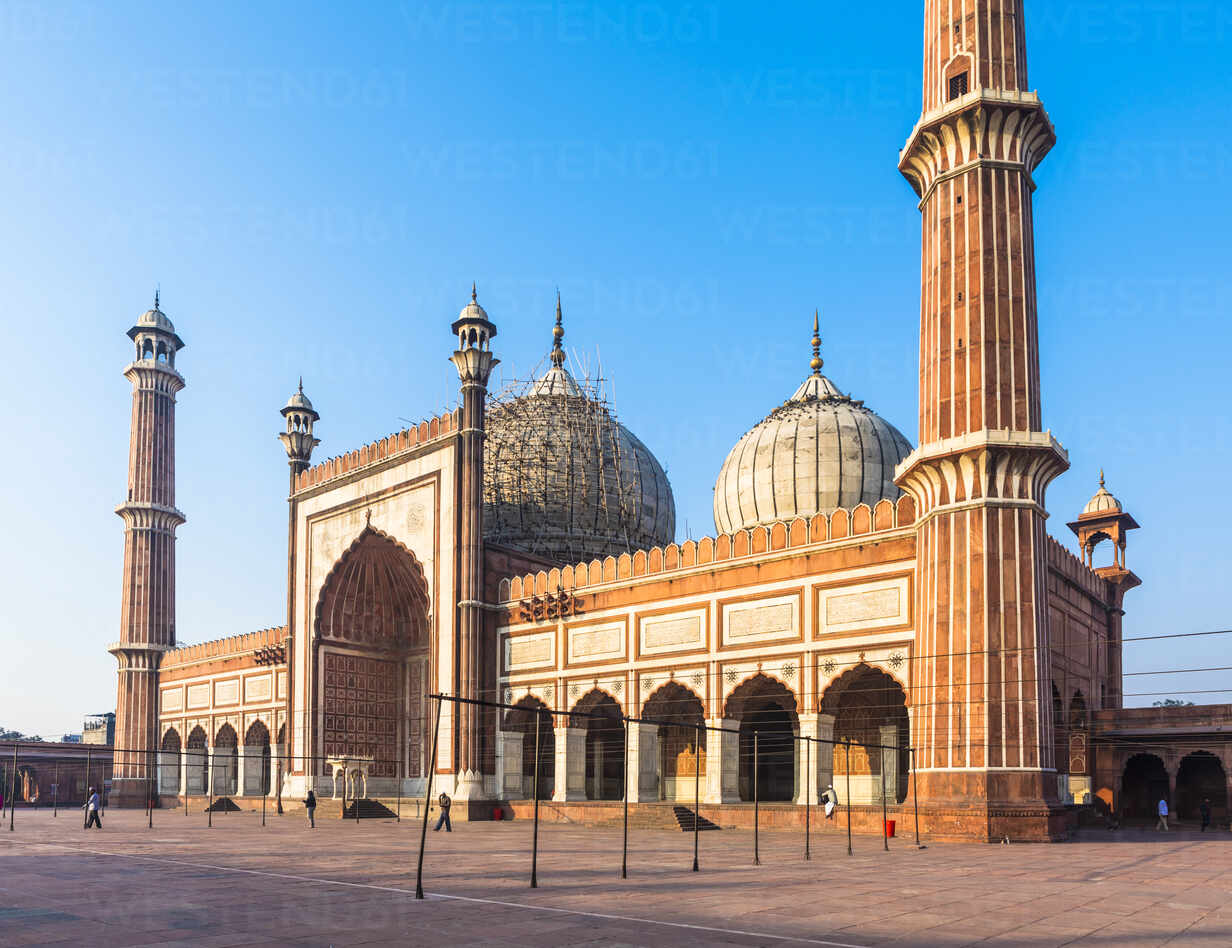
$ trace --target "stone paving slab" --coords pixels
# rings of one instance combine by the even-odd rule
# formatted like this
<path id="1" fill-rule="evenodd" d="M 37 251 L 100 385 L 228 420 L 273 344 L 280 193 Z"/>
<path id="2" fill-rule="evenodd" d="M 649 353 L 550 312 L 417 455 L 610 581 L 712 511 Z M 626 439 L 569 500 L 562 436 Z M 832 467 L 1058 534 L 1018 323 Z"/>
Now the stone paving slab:
<path id="1" fill-rule="evenodd" d="M 540 827 L 539 888 L 529 889 L 531 826 L 528 822 L 459 824 L 452 834 L 429 834 L 424 863 L 426 901 L 413 899 L 421 827 L 414 822 L 321 820 L 312 831 L 299 816 L 269 816 L 265 828 L 253 813 L 217 814 L 210 829 L 203 814 L 159 810 L 149 830 L 144 813 L 108 811 L 103 831 L 82 831 L 79 814 L 18 811 L 14 833 L 0 825 L 0 945 L 181 946 L 309 945 L 596 946 L 824 945 L 833 948 L 1081 945 L 1102 948 L 1166 945 L 1232 946 L 1232 835 L 1096 833 L 1063 845 L 935 844 L 919 850 L 910 842 L 857 837 L 849 857 L 845 835 L 830 831 L 814 837 L 807 863 L 800 833 L 766 830 L 760 837 L 760 865 L 753 865 L 753 833 L 729 829 L 700 836 L 700 873 L 691 872 L 693 836 L 661 830 L 630 831 L 629 879 L 620 879 L 620 829 L 546 824 Z"/>

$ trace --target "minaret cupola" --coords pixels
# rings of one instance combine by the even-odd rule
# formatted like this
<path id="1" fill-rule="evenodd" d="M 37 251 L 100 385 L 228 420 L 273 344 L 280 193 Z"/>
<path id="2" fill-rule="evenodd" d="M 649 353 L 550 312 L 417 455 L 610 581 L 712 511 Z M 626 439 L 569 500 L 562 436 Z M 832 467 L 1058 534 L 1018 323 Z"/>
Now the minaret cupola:
<path id="1" fill-rule="evenodd" d="M 292 395 L 281 412 L 286 424 L 286 430 L 277 436 L 286 449 L 293 476 L 299 474 L 309 466 L 312 451 L 321 442 L 314 435 L 314 423 L 321 419 L 303 390 L 302 376 L 299 381 L 297 392 Z"/>
<path id="2" fill-rule="evenodd" d="M 133 341 L 136 349 L 135 362 L 152 361 L 165 364 L 169 368 L 174 368 L 175 355 L 184 345 L 170 320 L 160 309 L 160 293 L 156 289 L 153 308 L 143 313 L 127 334 Z"/>

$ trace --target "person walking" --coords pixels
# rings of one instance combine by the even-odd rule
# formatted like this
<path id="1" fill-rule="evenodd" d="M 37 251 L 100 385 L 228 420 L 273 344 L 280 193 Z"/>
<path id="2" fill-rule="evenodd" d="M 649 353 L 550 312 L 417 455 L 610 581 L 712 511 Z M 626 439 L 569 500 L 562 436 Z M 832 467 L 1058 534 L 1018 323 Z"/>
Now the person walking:
<path id="1" fill-rule="evenodd" d="M 1165 832 L 1169 831 L 1168 823 L 1169 809 L 1166 799 L 1161 798 L 1158 803 L 1157 812 L 1158 810 L 1158 820 L 1156 826 L 1156 830 Z"/>
<path id="2" fill-rule="evenodd" d="M 452 832 L 450 816 L 451 799 L 446 793 L 442 792 L 438 800 L 441 815 L 433 831 L 440 831 L 443 825 L 447 832 Z"/>
<path id="3" fill-rule="evenodd" d="M 1209 799 L 1204 799 L 1201 804 L 1199 809 L 1201 818 L 1201 831 L 1205 832 L 1210 825 L 1211 821 L 1211 807 Z"/>
<path id="4" fill-rule="evenodd" d="M 825 818 L 831 822 L 834 818 L 837 807 L 838 797 L 832 785 L 829 785 L 822 795 L 822 799 L 824 804 Z"/>
<path id="5" fill-rule="evenodd" d="M 90 787 L 87 801 L 84 807 L 87 812 L 87 819 L 84 828 L 88 830 L 92 826 L 101 829 L 100 808 L 100 798 L 94 787 Z"/>
<path id="6" fill-rule="evenodd" d="M 315 828 L 315 810 L 317 805 L 317 801 L 313 790 L 309 789 L 306 797 L 304 801 L 308 820 L 310 824 L 310 828 Z"/>

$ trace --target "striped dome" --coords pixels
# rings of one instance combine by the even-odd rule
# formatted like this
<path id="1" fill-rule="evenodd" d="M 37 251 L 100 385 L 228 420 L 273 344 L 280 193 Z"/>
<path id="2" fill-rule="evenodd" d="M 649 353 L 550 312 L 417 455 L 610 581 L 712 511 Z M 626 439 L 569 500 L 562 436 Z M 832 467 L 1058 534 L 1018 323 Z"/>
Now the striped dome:
<path id="1" fill-rule="evenodd" d="M 862 504 L 873 505 L 882 499 L 896 500 L 902 493 L 893 481 L 895 468 L 913 449 L 902 433 L 863 404 L 842 393 L 819 371 L 820 364 L 792 397 L 739 440 L 726 459 L 716 481 L 713 506 L 716 529 L 725 534 L 750 527 Z"/>

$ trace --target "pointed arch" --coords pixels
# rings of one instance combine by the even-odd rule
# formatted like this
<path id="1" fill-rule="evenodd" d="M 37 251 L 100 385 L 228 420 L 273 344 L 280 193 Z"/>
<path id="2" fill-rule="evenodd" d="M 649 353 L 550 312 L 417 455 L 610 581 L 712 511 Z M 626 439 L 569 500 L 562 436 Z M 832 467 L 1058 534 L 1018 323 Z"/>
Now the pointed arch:
<path id="1" fill-rule="evenodd" d="M 910 726 L 904 686 L 891 675 L 879 668 L 860 662 L 837 678 L 824 692 L 821 701 L 821 712 L 834 716 L 834 739 L 844 746 L 836 745 L 833 759 L 835 777 L 850 775 L 853 803 L 880 803 L 884 792 L 887 802 L 898 803 L 905 799 L 910 759 Z"/>
<path id="2" fill-rule="evenodd" d="M 795 736 L 799 730 L 796 695 L 782 682 L 761 671 L 742 682 L 729 696 L 725 704 L 725 717 L 740 722 L 739 752 L 740 765 L 739 782 L 740 797 L 751 802 L 755 796 L 764 802 L 791 801 L 795 792 Z"/>
<path id="3" fill-rule="evenodd" d="M 547 705 L 535 696 L 528 694 L 519 699 L 504 715 L 503 730 L 518 732 L 523 735 L 522 756 L 523 795 L 529 799 L 534 797 L 536 766 L 535 743 L 537 736 L 539 744 L 538 765 L 538 799 L 549 799 L 553 796 L 555 773 L 554 722 Z"/>
<path id="4" fill-rule="evenodd" d="M 660 797 L 666 800 L 693 800 L 693 786 L 698 774 L 704 774 L 707 764 L 706 750 L 705 709 L 702 699 L 692 690 L 674 681 L 668 681 L 656 689 L 646 700 L 640 717 L 656 725 L 659 755 Z"/>
<path id="5" fill-rule="evenodd" d="M 572 727 L 586 731 L 585 767 L 587 800 L 620 800 L 623 795 L 625 742 L 622 711 L 619 704 L 609 693 L 594 687 L 577 701 L 571 712 L 570 721 Z"/>

